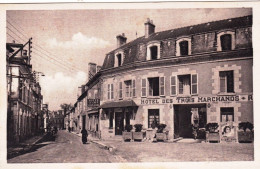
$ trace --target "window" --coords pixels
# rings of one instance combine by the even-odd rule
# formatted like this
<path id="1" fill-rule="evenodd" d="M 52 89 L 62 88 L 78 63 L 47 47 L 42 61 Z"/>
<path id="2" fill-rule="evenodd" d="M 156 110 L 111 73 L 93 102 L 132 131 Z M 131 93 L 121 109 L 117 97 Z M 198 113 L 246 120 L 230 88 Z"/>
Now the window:
<path id="1" fill-rule="evenodd" d="M 176 76 L 171 76 L 171 95 L 176 95 Z"/>
<path id="2" fill-rule="evenodd" d="M 141 81 L 142 85 L 141 83 L 142 88 L 141 92 L 142 90 L 141 95 L 142 97 L 146 97 L 146 79 L 142 79 Z"/>
<path id="3" fill-rule="evenodd" d="M 113 127 L 113 120 L 114 116 L 113 112 L 110 112 L 109 115 L 109 128 L 112 129 Z"/>
<path id="4" fill-rule="evenodd" d="M 118 67 L 121 66 L 122 66 L 122 56 L 123 55 L 119 54 L 115 56 L 117 56 L 118 63 Z"/>
<path id="5" fill-rule="evenodd" d="M 231 31 L 224 31 L 217 34 L 217 51 L 223 51 L 234 50 L 235 48 L 235 32 Z"/>
<path id="6" fill-rule="evenodd" d="M 118 67 L 122 66 L 123 62 L 123 57 L 124 57 L 123 53 L 124 55 L 123 51 L 120 51 L 115 53 L 115 58 L 114 67 Z"/>
<path id="7" fill-rule="evenodd" d="M 123 93 L 122 82 L 119 82 L 119 97 L 121 100 L 123 96 L 122 95 Z"/>
<path id="8" fill-rule="evenodd" d="M 132 93 L 132 91 L 131 93 L 132 87 L 131 88 L 132 84 L 131 80 L 126 81 L 124 82 L 125 84 L 125 97 L 131 97 Z"/>
<path id="9" fill-rule="evenodd" d="M 221 116 L 220 119 L 221 117 L 221 122 L 235 121 L 234 120 L 234 108 L 232 107 L 229 107 L 225 108 L 221 108 Z"/>
<path id="10" fill-rule="evenodd" d="M 136 89 L 135 80 L 132 80 L 132 96 L 135 97 L 136 97 Z"/>
<path id="11" fill-rule="evenodd" d="M 221 47 L 222 51 L 231 50 L 232 43 L 232 39 L 230 38 L 232 38 L 230 34 L 225 34 L 221 36 L 220 35 Z"/>
<path id="12" fill-rule="evenodd" d="M 220 92 L 229 93 L 235 92 L 234 91 L 234 82 L 233 71 L 221 71 L 219 72 L 220 82 Z"/>
<path id="13" fill-rule="evenodd" d="M 159 117 L 159 109 L 148 109 L 148 128 L 151 128 L 153 123 L 154 124 L 157 126 L 160 122 Z"/>
<path id="14" fill-rule="evenodd" d="M 179 75 L 178 77 L 179 83 L 178 94 L 184 95 L 197 94 L 198 92 L 198 87 L 197 82 L 198 84 L 197 75 L 198 74 L 188 74 L 186 75 Z M 172 89 L 172 95 L 174 95 L 174 89 L 176 88 L 175 79 L 173 78 L 171 83 Z"/>
<path id="15" fill-rule="evenodd" d="M 155 60 L 160 58 L 160 42 L 154 42 L 150 43 L 147 47 L 147 60 Z"/>
<path id="16" fill-rule="evenodd" d="M 188 55 L 188 41 L 183 41 L 179 43 L 180 51 L 180 55 L 183 56 Z"/>
<path id="17" fill-rule="evenodd" d="M 179 81 L 179 94 L 189 95 L 190 93 L 190 75 L 180 75 L 179 77 L 178 75 Z"/>
<path id="18" fill-rule="evenodd" d="M 191 38 L 180 38 L 182 39 L 178 39 L 176 42 L 176 56 L 184 56 L 191 55 Z"/>
<path id="19" fill-rule="evenodd" d="M 108 84 L 108 91 L 107 96 L 108 100 L 115 98 L 112 96 L 114 96 L 113 89 L 113 84 Z"/>
<path id="20" fill-rule="evenodd" d="M 159 77 L 154 77 L 156 78 L 148 78 L 149 88 L 149 96 L 159 96 Z"/>
<path id="21" fill-rule="evenodd" d="M 158 56 L 158 47 L 157 46 L 153 46 L 151 47 L 150 48 L 151 60 L 155 60 L 159 58 L 157 58 Z"/>

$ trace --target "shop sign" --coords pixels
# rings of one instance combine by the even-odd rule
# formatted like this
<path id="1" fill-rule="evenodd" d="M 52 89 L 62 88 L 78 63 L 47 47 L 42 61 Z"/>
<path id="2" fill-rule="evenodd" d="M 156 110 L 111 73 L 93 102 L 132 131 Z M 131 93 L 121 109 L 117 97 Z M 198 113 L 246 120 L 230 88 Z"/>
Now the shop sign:
<path id="1" fill-rule="evenodd" d="M 87 99 L 88 108 L 89 107 L 95 107 L 100 105 L 100 99 Z"/>
<path id="2" fill-rule="evenodd" d="M 224 102 L 228 103 L 229 102 L 236 102 L 251 101 L 253 100 L 253 96 L 251 95 L 238 95 L 234 96 L 219 96 L 201 97 L 181 97 L 156 99 L 141 99 L 141 105 L 147 105 L 166 104 L 177 104 L 194 103 L 211 103 Z"/>

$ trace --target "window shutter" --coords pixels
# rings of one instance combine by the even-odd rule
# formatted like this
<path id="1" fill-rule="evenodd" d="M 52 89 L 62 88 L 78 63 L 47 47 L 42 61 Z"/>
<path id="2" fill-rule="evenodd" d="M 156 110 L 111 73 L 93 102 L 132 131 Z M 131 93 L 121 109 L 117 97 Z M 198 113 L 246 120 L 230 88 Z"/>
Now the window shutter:
<path id="1" fill-rule="evenodd" d="M 133 92 L 132 90 L 132 96 L 135 97 L 136 97 L 136 92 L 135 94 L 136 91 L 135 80 L 132 80 L 132 88 Z"/>
<path id="2" fill-rule="evenodd" d="M 171 95 L 176 95 L 177 91 L 176 93 L 176 76 L 171 76 Z"/>
<path id="3" fill-rule="evenodd" d="M 113 84 L 111 84 L 111 99 L 114 99 L 113 86 Z"/>
<path id="4" fill-rule="evenodd" d="M 122 82 L 119 82 L 119 97 L 121 100 L 122 96 Z"/>
<path id="5" fill-rule="evenodd" d="M 191 78 L 192 84 L 191 94 L 198 94 L 198 83 L 197 74 L 192 74 L 191 76 L 192 80 Z"/>
<path id="6" fill-rule="evenodd" d="M 110 84 L 108 84 L 107 95 L 108 100 L 110 100 Z"/>
<path id="7" fill-rule="evenodd" d="M 165 77 L 160 77 L 160 96 L 164 96 L 165 94 Z"/>
<path id="8" fill-rule="evenodd" d="M 141 95 L 142 97 L 146 97 L 146 79 L 144 79 L 146 78 L 142 79 L 141 84 L 142 82 L 141 87 L 142 85 L 142 90 Z"/>

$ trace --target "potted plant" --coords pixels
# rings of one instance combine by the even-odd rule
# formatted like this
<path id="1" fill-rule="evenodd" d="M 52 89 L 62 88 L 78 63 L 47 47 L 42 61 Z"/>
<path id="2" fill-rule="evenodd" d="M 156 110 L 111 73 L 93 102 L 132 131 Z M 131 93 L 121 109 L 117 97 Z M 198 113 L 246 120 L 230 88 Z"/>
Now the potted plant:
<path id="1" fill-rule="evenodd" d="M 248 122 L 240 122 L 238 128 L 239 126 L 238 137 L 238 142 L 253 142 L 254 138 L 254 127 L 252 123 Z"/>
<path id="2" fill-rule="evenodd" d="M 165 141 L 166 139 L 166 133 L 164 131 L 165 127 L 166 129 L 166 124 L 159 124 L 157 127 L 158 129 L 156 133 L 156 140 L 159 141 Z"/>
<path id="3" fill-rule="evenodd" d="M 219 128 L 218 130 L 219 126 L 218 123 L 208 123 L 206 126 L 206 142 L 210 142 L 212 141 L 216 142 L 220 142 Z"/>
<path id="4" fill-rule="evenodd" d="M 134 125 L 135 129 L 135 132 L 133 132 L 133 140 L 138 140 L 139 141 L 143 140 L 144 136 L 144 132 L 142 132 L 142 126 L 144 125 L 140 124 L 136 124 Z"/>
<path id="5" fill-rule="evenodd" d="M 132 125 L 125 125 L 125 131 L 123 131 L 123 140 L 126 141 L 131 141 L 132 139 L 132 134 L 131 129 L 132 131 L 133 127 Z"/>

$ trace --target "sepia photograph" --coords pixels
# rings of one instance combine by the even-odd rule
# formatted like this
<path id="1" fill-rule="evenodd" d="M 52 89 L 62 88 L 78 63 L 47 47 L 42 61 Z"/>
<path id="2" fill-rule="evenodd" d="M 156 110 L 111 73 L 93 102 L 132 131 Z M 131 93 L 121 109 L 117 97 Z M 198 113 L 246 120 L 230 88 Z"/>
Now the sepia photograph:
<path id="1" fill-rule="evenodd" d="M 6 164 L 57 163 L 132 163 L 155 162 L 242 162 L 255 160 L 254 135 L 253 62 L 253 29 L 254 23 L 253 7 L 192 7 L 175 8 L 171 7 L 156 8 L 156 5 L 150 8 L 124 8 L 35 9 L 21 8 L 7 9 L 5 13 L 6 53 L 6 81 L 5 85 L 6 99 Z"/>

